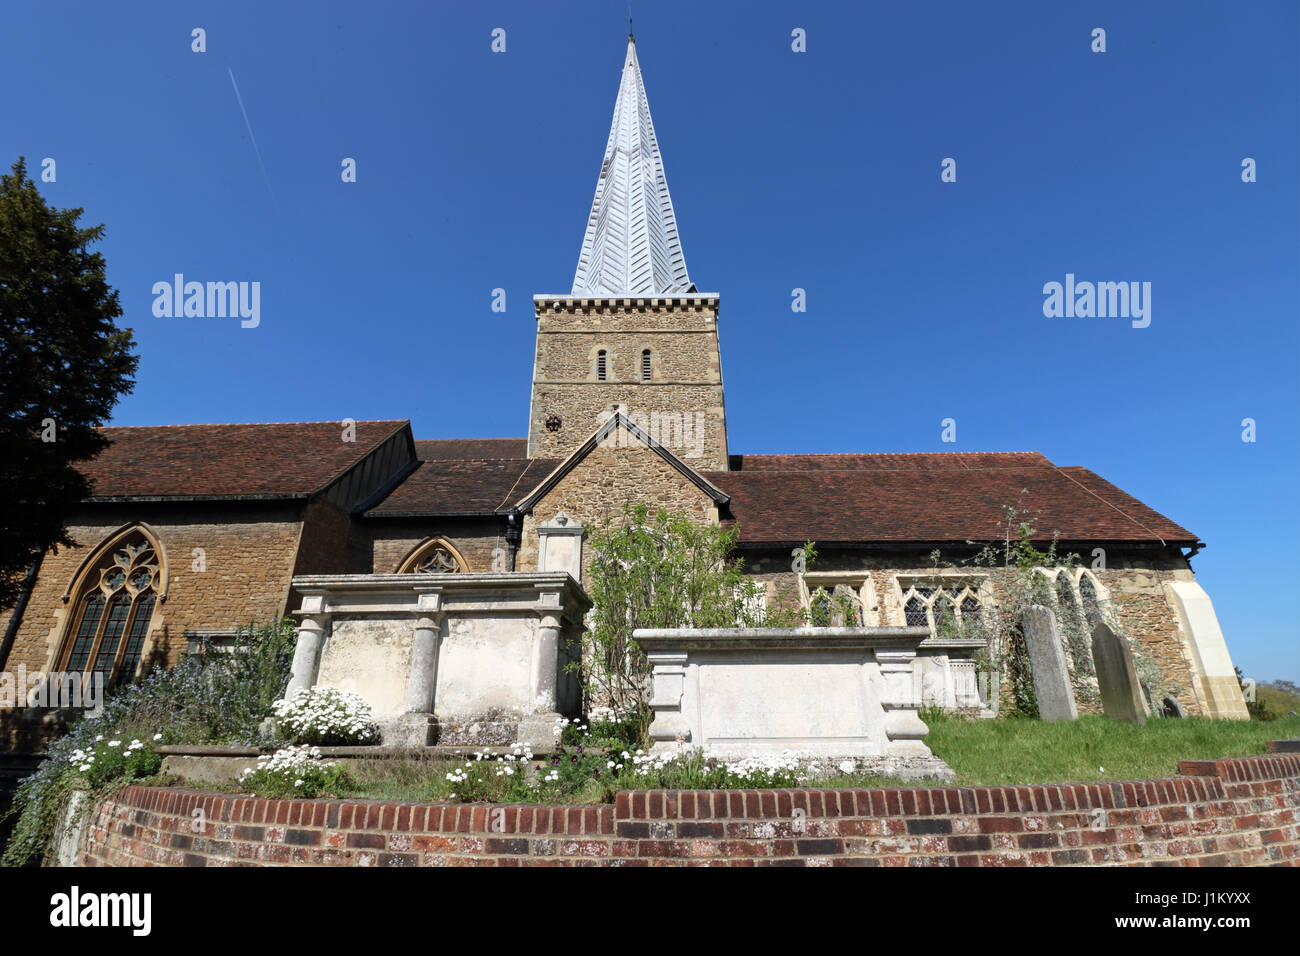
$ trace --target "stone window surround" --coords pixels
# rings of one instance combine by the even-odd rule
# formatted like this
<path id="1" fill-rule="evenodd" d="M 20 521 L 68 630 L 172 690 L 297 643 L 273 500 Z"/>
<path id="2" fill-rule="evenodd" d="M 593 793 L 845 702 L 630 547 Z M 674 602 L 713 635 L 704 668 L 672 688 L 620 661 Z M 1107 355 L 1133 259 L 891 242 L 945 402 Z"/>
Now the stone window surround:
<path id="1" fill-rule="evenodd" d="M 608 345 L 598 342 L 590 350 L 589 356 L 590 360 L 590 368 L 589 375 L 587 380 L 591 382 L 611 382 L 618 381 L 615 375 L 615 353 Z M 602 353 L 604 357 L 604 375 L 602 379 L 600 372 L 600 360 Z"/>
<path id="2" fill-rule="evenodd" d="M 845 584 L 853 590 L 862 606 L 864 617 L 863 625 L 872 625 L 878 623 L 874 616 L 879 614 L 879 605 L 870 569 L 842 571 L 806 571 L 798 574 L 798 578 L 801 604 L 805 611 L 811 611 L 811 595 L 821 586 L 831 593 L 836 585 Z"/>
<path id="3" fill-rule="evenodd" d="M 954 573 L 939 575 L 930 573 L 920 574 L 903 574 L 894 576 L 894 586 L 898 593 L 898 606 L 902 621 L 906 622 L 906 607 L 914 597 L 926 605 L 928 618 L 933 622 L 935 602 L 940 588 L 956 599 L 954 607 L 960 619 L 963 590 L 978 602 L 981 612 L 992 603 L 992 589 L 987 575 L 975 574 L 954 569 Z M 919 586 L 931 586 L 935 591 L 928 598 L 913 590 Z M 938 637 L 931 623 L 932 635 Z"/>
<path id="4" fill-rule="evenodd" d="M 891 574 L 884 604 L 886 624 L 900 627 L 906 623 L 906 604 L 915 585 L 932 585 L 936 588 L 950 587 L 959 584 L 969 588 L 973 597 L 980 602 L 981 611 L 994 605 L 994 601 L 991 575 L 986 572 L 975 572 L 962 568 L 941 568 L 932 570 L 896 572 Z M 933 597 L 926 601 L 928 607 L 932 603 Z"/>
<path id="5" fill-rule="evenodd" d="M 419 562 L 429 553 L 440 548 L 446 551 L 457 564 L 456 573 L 465 573 L 470 571 L 470 565 L 463 555 L 447 538 L 435 535 L 429 537 L 422 541 L 409 551 L 397 564 L 394 573 L 414 573 Z"/>
<path id="6" fill-rule="evenodd" d="M 662 378 L 662 371 L 660 365 L 660 354 L 648 347 L 643 347 L 638 353 L 639 358 L 638 373 L 638 381 L 645 383 L 654 381 Z"/>
<path id="7" fill-rule="evenodd" d="M 1082 602 L 1082 596 L 1079 589 L 1081 580 L 1086 577 L 1090 580 L 1095 590 L 1098 602 L 1103 608 L 1110 599 L 1110 592 L 1090 569 L 1082 567 L 1070 567 L 1048 568 L 1041 567 L 1034 569 L 1049 579 L 1055 595 L 1057 578 L 1065 574 L 1071 582 L 1071 595 L 1076 602 Z"/>
<path id="8" fill-rule="evenodd" d="M 166 551 L 157 532 L 144 522 L 131 521 L 107 535 L 92 549 L 77 568 L 61 598 L 65 607 L 55 610 L 55 622 L 48 635 L 48 654 L 43 673 L 53 674 L 69 653 L 79 619 L 82 602 L 91 587 L 98 586 L 99 572 L 104 562 L 135 536 L 142 537 L 154 553 L 158 571 L 153 585 L 156 597 L 140 651 L 137 667 L 152 656 L 159 636 L 164 632 L 165 618 L 162 607 L 166 600 L 170 577 Z M 119 675 L 120 682 L 126 675 Z"/>
<path id="9" fill-rule="evenodd" d="M 942 587 L 945 579 L 954 579 L 968 584 L 982 609 L 989 609 L 995 606 L 991 574 L 987 571 L 972 572 L 961 568 L 945 568 L 922 572 L 900 572 L 891 575 L 891 586 L 887 594 L 885 605 L 886 624 L 900 626 L 906 622 L 905 607 L 909 589 L 915 584 L 934 582 L 936 587 Z M 1050 580 L 1054 589 L 1057 576 L 1069 573 L 1074 599 L 1080 600 L 1078 588 L 1080 579 L 1087 575 L 1096 589 L 1098 602 L 1104 606 L 1110 598 L 1110 591 L 1088 568 L 1052 568 L 1041 567 L 1034 569 Z"/>

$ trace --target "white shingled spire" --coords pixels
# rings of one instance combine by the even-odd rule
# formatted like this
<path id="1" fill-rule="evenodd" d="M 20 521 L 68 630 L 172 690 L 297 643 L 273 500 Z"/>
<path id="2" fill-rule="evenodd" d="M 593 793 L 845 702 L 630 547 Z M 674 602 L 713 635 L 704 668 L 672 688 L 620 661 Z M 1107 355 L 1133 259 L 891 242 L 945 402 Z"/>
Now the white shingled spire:
<path id="1" fill-rule="evenodd" d="M 637 58 L 634 38 L 629 34 L 626 57 L 606 150 L 573 284 L 572 294 L 595 297 L 674 294 L 695 291 L 688 275 L 662 161 Z"/>

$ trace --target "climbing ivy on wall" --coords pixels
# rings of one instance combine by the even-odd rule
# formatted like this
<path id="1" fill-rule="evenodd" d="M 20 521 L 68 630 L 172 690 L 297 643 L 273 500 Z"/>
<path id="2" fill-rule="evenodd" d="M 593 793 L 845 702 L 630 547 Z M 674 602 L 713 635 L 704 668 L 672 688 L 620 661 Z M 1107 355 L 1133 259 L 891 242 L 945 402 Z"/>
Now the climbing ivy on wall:
<path id="1" fill-rule="evenodd" d="M 1139 641 L 1127 640 L 1111 602 L 1099 599 L 1091 607 L 1076 604 L 1072 588 L 1081 561 L 1077 553 L 1059 554 L 1055 535 L 1045 551 L 1035 546 L 1036 531 L 1030 514 L 1011 506 L 1005 506 L 1001 540 L 986 544 L 959 564 L 944 560 L 939 550 L 930 555 L 936 569 L 964 566 L 978 569 L 990 578 L 994 598 L 976 617 L 944 618 L 940 624 L 942 636 L 982 639 L 987 647 L 977 658 L 977 667 L 995 675 L 997 694 L 999 713 L 1038 717 L 1029 658 L 1021 623 L 1024 610 L 1035 605 L 1051 608 L 1056 615 L 1076 702 L 1086 709 L 1100 710 L 1100 697 L 1092 654 L 1092 626 L 1100 619 L 1120 638 L 1128 641 L 1138 674 L 1158 714 L 1163 696 L 1177 689 L 1167 687 L 1163 672 Z"/>

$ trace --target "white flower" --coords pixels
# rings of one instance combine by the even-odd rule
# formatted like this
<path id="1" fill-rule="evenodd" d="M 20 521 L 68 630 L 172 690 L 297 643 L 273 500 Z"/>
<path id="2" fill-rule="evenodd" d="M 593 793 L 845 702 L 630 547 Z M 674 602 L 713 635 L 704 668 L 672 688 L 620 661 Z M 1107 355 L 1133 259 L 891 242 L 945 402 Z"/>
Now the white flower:
<path id="1" fill-rule="evenodd" d="M 851 774 L 855 768 L 855 763 L 851 760 L 844 760 L 839 765 L 840 771 L 845 774 Z"/>
<path id="2" fill-rule="evenodd" d="M 160 741 L 163 735 L 160 733 L 155 733 L 152 739 L 155 741 Z"/>
<path id="3" fill-rule="evenodd" d="M 118 747 L 122 744 L 120 740 L 112 740 L 108 742 L 108 747 Z"/>

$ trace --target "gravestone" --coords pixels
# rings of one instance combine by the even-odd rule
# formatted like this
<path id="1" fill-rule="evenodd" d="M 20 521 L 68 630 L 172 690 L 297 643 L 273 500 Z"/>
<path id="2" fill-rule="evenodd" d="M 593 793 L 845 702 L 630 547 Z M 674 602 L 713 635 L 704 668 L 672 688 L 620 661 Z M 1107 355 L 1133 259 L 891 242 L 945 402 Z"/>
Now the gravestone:
<path id="1" fill-rule="evenodd" d="M 1179 702 L 1174 697 L 1166 695 L 1163 700 L 1164 716 L 1174 718 L 1181 719 L 1185 718 L 1185 711 Z"/>
<path id="2" fill-rule="evenodd" d="M 1034 605 L 1025 609 L 1022 616 L 1023 631 L 1029 656 L 1032 676 L 1040 717 L 1045 722 L 1077 720 L 1077 711 L 1071 687 L 1070 678 L 1054 612 L 1050 608 Z"/>
<path id="3" fill-rule="evenodd" d="M 1092 628 L 1092 655 L 1102 700 L 1103 711 L 1108 717 L 1142 726 L 1146 723 L 1140 684 L 1134 665 L 1131 650 L 1127 642 L 1115 634 L 1106 623 L 1099 621 Z"/>

